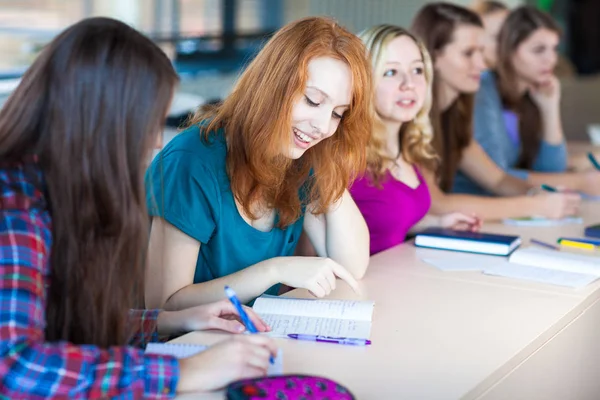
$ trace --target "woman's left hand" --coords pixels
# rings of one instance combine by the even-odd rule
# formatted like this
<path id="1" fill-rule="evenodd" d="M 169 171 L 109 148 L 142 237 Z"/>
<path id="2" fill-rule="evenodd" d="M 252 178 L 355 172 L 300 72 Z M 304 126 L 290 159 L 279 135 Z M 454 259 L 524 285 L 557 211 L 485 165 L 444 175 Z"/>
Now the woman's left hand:
<path id="1" fill-rule="evenodd" d="M 448 228 L 456 230 L 466 230 L 475 232 L 480 230 L 482 225 L 482 221 L 474 215 L 470 216 L 460 213 L 456 212 L 452 213 L 446 214 L 440 217 L 440 226 L 443 228 Z"/>

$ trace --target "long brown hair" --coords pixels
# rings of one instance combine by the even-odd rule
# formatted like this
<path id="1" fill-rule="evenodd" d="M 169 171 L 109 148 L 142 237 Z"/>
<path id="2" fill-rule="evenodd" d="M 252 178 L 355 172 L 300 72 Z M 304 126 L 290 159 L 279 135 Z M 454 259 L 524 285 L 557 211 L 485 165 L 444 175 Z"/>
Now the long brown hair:
<path id="1" fill-rule="evenodd" d="M 542 139 L 542 119 L 540 111 L 528 93 L 520 94 L 517 85 L 518 79 L 512 61 L 514 53 L 521 43 L 537 30 L 543 28 L 553 31 L 560 35 L 561 29 L 551 16 L 535 7 L 523 6 L 514 10 L 507 18 L 499 33 L 498 52 L 497 79 L 500 95 L 504 106 L 517 113 L 519 121 L 519 132 L 521 143 L 521 152 L 517 166 L 526 169 L 531 169 L 537 156 Z"/>
<path id="2" fill-rule="evenodd" d="M 430 112 L 434 135 L 433 143 L 436 151 L 441 157 L 441 162 L 437 172 L 441 190 L 450 191 L 461 159 L 463 150 L 469 145 L 473 135 L 473 124 L 474 94 L 461 93 L 451 106 L 446 110 L 442 112 L 439 108 L 438 102 L 434 101 Z M 475 26 L 483 28 L 483 24 L 479 16 L 471 10 L 449 3 L 439 2 L 426 5 L 419 12 L 413 21 L 411 29 L 413 33 L 423 41 L 433 60 L 434 64 L 437 56 L 445 47 L 453 41 L 454 32 L 458 26 L 465 25 Z M 439 82 L 434 73 L 434 94 L 437 93 Z"/>
<path id="3" fill-rule="evenodd" d="M 323 213 L 335 201 L 340 198 L 352 181 L 365 167 L 365 151 L 372 125 L 371 102 L 371 70 L 364 47 L 357 37 L 331 19 L 320 17 L 309 17 L 290 23 L 277 32 L 245 70 L 237 82 L 231 94 L 214 110 L 196 115 L 191 124 L 197 124 L 210 119 L 209 124 L 201 129 L 206 139 L 219 128 L 224 128 L 228 146 L 227 169 L 233 194 L 247 215 L 254 219 L 253 206 L 263 204 L 276 209 L 279 217 L 278 227 L 288 226 L 299 218 L 303 204 L 315 204 L 314 213 Z M 334 135 L 311 148 L 299 160 L 291 160 L 280 153 L 290 142 L 292 106 L 302 95 L 308 78 L 307 65 L 315 57 L 331 57 L 345 62 L 350 67 L 352 78 L 352 100 Z M 307 198 L 300 200 L 299 191 L 308 178 L 311 168 L 313 173 L 310 179 Z"/>
<path id="4" fill-rule="evenodd" d="M 372 65 L 375 78 L 374 85 L 383 75 L 383 70 L 388 44 L 397 37 L 406 36 L 412 39 L 418 47 L 423 59 L 425 77 L 427 84 L 427 91 L 423 105 L 413 120 L 402 124 L 398 138 L 403 158 L 408 162 L 431 168 L 435 166 L 437 158 L 432 145 L 433 134 L 429 117 L 432 101 L 432 92 L 433 70 L 431 59 L 425 47 L 413 34 L 398 26 L 382 24 L 365 30 L 358 35 L 366 46 Z M 390 163 L 395 161 L 388 156 L 386 151 L 385 130 L 379 114 L 375 113 L 375 124 L 372 135 L 367 148 L 367 165 L 369 175 L 375 185 L 379 186 Z"/>
<path id="5" fill-rule="evenodd" d="M 0 111 L 0 160 L 26 160 L 31 154 L 36 155 L 45 178 L 45 186 L 52 222 L 52 244 L 50 256 L 50 285 L 47 292 L 46 337 L 49 341 L 65 340 L 78 344 L 92 344 L 104 347 L 126 344 L 130 334 L 126 318 L 139 293 L 134 289 L 143 282 L 143 260 L 147 239 L 147 218 L 143 186 L 144 167 L 161 130 L 177 78 L 169 60 L 160 49 L 147 38 L 121 22 L 105 18 L 91 18 L 75 24 L 63 32 L 46 47 L 24 75 L 22 81 Z"/>

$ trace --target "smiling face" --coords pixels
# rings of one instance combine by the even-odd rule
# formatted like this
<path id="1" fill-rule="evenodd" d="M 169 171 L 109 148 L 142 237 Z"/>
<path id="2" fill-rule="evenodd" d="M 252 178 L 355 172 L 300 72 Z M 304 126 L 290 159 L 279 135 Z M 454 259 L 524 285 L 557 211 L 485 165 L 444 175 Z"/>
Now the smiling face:
<path id="1" fill-rule="evenodd" d="M 422 54 L 413 39 L 405 35 L 392 39 L 387 46 L 385 54 L 382 60 L 382 74 L 376 77 L 376 85 L 375 104 L 377 113 L 385 121 L 404 123 L 413 120 L 423 106 L 427 92 L 427 81 L 425 75 L 425 68 Z"/>
<path id="2" fill-rule="evenodd" d="M 557 49 L 559 41 L 559 36 L 555 31 L 545 28 L 538 28 L 521 43 L 518 46 L 514 52 L 512 58 L 513 67 L 518 79 L 528 84 L 541 84 L 549 81 L 552 76 L 558 60 Z"/>
<path id="3" fill-rule="evenodd" d="M 311 60 L 308 65 L 308 79 L 303 93 L 295 102 L 292 109 L 292 132 L 290 132 L 290 148 L 287 153 L 288 157 L 295 159 L 300 158 L 306 150 L 316 145 L 321 141 L 330 137 L 335 133 L 345 112 L 349 107 L 351 100 L 352 92 L 351 71 L 348 65 L 342 61 L 329 57 L 319 57 Z"/>
<path id="4" fill-rule="evenodd" d="M 475 93 L 479 88 L 481 74 L 485 68 L 485 64 L 483 56 L 483 44 L 484 32 L 482 28 L 470 25 L 460 25 L 454 30 L 452 42 L 446 45 L 437 55 L 435 62 L 435 71 L 441 82 L 456 93 Z"/>

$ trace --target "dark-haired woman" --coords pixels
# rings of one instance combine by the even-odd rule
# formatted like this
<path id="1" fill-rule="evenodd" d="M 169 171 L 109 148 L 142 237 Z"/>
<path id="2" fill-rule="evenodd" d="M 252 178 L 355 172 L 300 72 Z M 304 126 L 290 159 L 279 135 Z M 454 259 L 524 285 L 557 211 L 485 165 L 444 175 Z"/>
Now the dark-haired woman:
<path id="1" fill-rule="evenodd" d="M 236 379 L 264 374 L 274 350 L 271 340 L 257 335 L 238 337 L 187 359 L 148 354 L 128 344 L 143 345 L 150 341 L 189 330 L 216 329 L 239 332 L 240 324 L 225 318 L 236 314 L 226 301 L 174 312 L 155 310 L 130 311 L 143 291 L 145 250 L 147 246 L 147 213 L 144 200 L 143 175 L 148 156 L 161 140 L 161 132 L 177 78 L 168 58 L 147 38 L 121 22 L 100 17 L 79 22 L 62 33 L 42 51 L 0 113 L 0 398 L 170 398 L 177 392 L 213 390 Z M 269 329 L 251 313 L 260 330 Z"/>

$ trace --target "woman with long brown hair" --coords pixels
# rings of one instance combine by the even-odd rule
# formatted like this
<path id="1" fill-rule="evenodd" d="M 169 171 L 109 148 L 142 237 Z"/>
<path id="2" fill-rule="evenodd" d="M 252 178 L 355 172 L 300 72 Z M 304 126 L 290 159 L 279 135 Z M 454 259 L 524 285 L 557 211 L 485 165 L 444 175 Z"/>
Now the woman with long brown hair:
<path id="1" fill-rule="evenodd" d="M 526 195 L 534 188 L 531 184 L 507 174 L 494 163 L 472 136 L 474 94 L 479 88 L 481 74 L 485 68 L 483 57 L 483 28 L 481 20 L 473 11 L 450 3 L 439 2 L 429 4 L 422 8 L 415 18 L 411 29 L 424 43 L 432 57 L 434 66 L 434 100 L 430 114 L 433 128 L 433 143 L 441 162 L 436 171 L 424 170 L 424 176 L 432 194 L 432 211 L 440 214 L 456 211 L 475 214 L 483 218 L 492 219 L 540 215 L 551 218 L 558 218 L 575 213 L 581 200 L 578 195 L 559 193 L 539 193 L 534 196 Z M 450 193 L 455 189 L 455 177 L 459 170 L 492 193 L 509 197 L 498 199 Z"/>
<path id="2" fill-rule="evenodd" d="M 178 78 L 165 54 L 147 38 L 121 22 L 100 17 L 81 21 L 61 33 L 42 51 L 0 112 L 0 316 L 0 396 L 8 398 L 169 398 L 180 392 L 217 389 L 238 378 L 263 375 L 275 350 L 269 339 L 255 335 L 232 340 L 182 361 L 170 356 L 150 355 L 128 343 L 140 345 L 181 332 L 202 329 L 220 329 L 239 333 L 240 323 L 226 319 L 236 314 L 227 301 L 171 313 L 158 310 L 132 311 L 141 295 L 148 235 L 147 214 L 144 200 L 143 175 L 148 158 L 161 139 L 162 128 Z M 268 328 L 249 310 L 261 331 Z"/>
<path id="3" fill-rule="evenodd" d="M 474 120 L 474 137 L 494 162 L 505 171 L 533 184 L 549 184 L 577 190 L 589 194 L 600 195 L 600 172 L 594 170 L 581 172 L 565 173 L 568 163 L 568 153 L 561 120 L 560 99 L 561 85 L 554 72 L 558 59 L 557 48 L 560 37 L 560 28 L 550 15 L 534 7 L 524 6 L 516 9 L 510 14 L 500 32 L 498 46 L 498 63 L 496 69 L 483 74 L 481 85 L 476 97 Z M 473 193 L 484 192 L 477 183 L 465 178 L 461 180 L 460 190 Z"/>
<path id="4" fill-rule="evenodd" d="M 233 286 L 243 302 L 249 301 L 265 292 L 277 295 L 280 282 L 291 287 L 306 288 L 319 298 L 334 290 L 337 276 L 356 288 L 356 280 L 365 274 L 369 257 L 369 237 L 365 222 L 346 188 L 365 165 L 365 149 L 371 129 L 371 73 L 363 45 L 357 37 L 329 18 L 311 17 L 288 24 L 275 34 L 241 75 L 230 96 L 211 112 L 198 114 L 188 129 L 175 137 L 155 159 L 148 173 L 148 203 L 153 217 L 149 253 L 146 300 L 152 306 L 178 309 L 221 298 L 224 285 Z M 303 230 L 314 246 L 318 257 L 292 256 Z"/>

